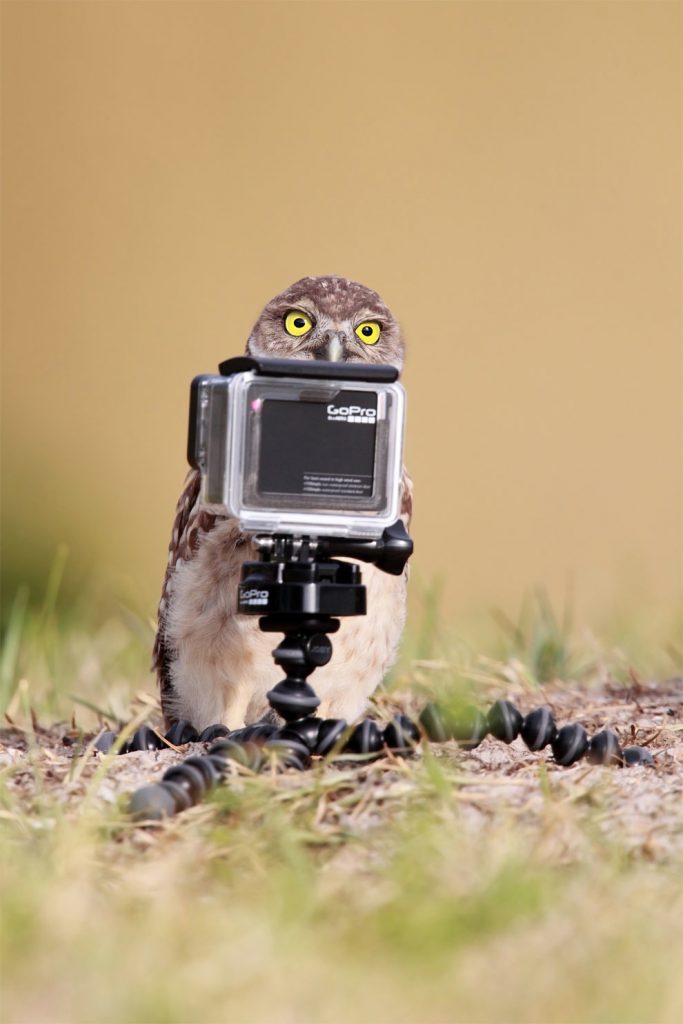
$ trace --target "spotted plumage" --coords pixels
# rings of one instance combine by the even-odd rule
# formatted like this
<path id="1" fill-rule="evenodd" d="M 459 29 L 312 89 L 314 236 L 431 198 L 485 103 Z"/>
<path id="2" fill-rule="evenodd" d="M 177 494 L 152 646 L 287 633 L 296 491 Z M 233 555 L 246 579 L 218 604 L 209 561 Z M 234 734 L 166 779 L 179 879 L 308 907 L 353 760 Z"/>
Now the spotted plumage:
<path id="1" fill-rule="evenodd" d="M 159 681 L 162 707 L 168 724 L 183 717 L 200 729 L 220 721 L 233 729 L 261 718 L 268 709 L 266 693 L 283 675 L 270 658 L 275 639 L 259 631 L 257 618 L 236 613 L 237 590 L 242 562 L 256 556 L 251 540 L 221 506 L 202 505 L 199 501 L 199 473 L 191 470 L 177 506 L 159 611 L 153 661 Z M 358 362 L 390 363 L 402 369 L 405 350 L 398 324 L 377 293 L 357 283 L 338 277 L 309 277 L 298 281 L 265 305 L 245 346 L 248 355 Z M 395 578 L 367 565 L 362 573 L 368 592 L 368 616 L 342 620 L 339 632 L 334 636 L 334 656 L 329 664 L 315 672 L 314 686 L 321 699 L 320 715 L 355 720 L 395 659 L 404 622 L 407 574 Z M 404 470 L 400 512 L 407 525 L 412 513 L 412 482 Z M 301 336 L 289 334 L 284 321 L 294 311 L 300 324 Z M 366 324 L 378 325 L 371 332 L 362 330 Z"/>

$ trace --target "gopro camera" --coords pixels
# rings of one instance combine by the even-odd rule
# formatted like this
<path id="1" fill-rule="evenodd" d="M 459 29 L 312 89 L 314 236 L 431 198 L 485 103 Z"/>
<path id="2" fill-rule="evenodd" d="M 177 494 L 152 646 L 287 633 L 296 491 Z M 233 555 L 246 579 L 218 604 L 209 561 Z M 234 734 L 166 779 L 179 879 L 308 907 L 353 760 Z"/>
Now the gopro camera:
<path id="1" fill-rule="evenodd" d="M 405 407 L 405 397 L 395 366 L 240 357 L 219 364 L 220 374 L 197 376 L 191 384 L 188 460 L 201 474 L 200 500 L 205 504 L 222 506 L 246 531 L 315 536 L 378 538 L 399 516 L 399 507 Z"/>

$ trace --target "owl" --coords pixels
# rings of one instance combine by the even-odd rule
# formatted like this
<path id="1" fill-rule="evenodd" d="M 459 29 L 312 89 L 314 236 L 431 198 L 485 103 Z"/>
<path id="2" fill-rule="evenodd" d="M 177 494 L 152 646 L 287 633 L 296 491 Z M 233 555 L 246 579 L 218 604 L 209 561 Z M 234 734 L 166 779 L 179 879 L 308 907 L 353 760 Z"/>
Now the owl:
<path id="1" fill-rule="evenodd" d="M 199 471 L 190 471 L 177 506 L 159 612 L 153 662 L 158 677 L 162 708 L 167 725 L 185 718 L 199 731 L 218 722 L 233 730 L 261 719 L 269 710 L 266 694 L 284 675 L 271 658 L 275 638 L 259 631 L 257 618 L 237 613 L 237 596 L 242 562 L 258 557 L 249 535 L 219 506 L 201 504 Z M 247 341 L 246 353 L 251 356 L 394 364 L 400 371 L 404 358 L 404 345 L 398 323 L 377 293 L 360 284 L 340 277 L 304 277 L 271 300 L 263 309 Z M 394 661 L 405 620 L 407 574 L 392 577 L 370 565 L 362 569 L 367 592 L 368 615 L 342 619 L 339 631 L 333 636 L 334 654 L 328 665 L 317 669 L 311 681 L 321 701 L 319 715 L 355 721 Z M 412 482 L 404 469 L 401 486 L 401 516 L 408 527 L 412 511 Z"/>

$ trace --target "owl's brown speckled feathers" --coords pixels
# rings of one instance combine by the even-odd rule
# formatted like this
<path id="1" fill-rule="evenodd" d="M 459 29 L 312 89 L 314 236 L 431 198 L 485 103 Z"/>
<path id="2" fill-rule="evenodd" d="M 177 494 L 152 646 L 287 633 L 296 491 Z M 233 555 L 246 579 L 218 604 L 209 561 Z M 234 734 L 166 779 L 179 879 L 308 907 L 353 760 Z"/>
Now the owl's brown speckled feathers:
<path id="1" fill-rule="evenodd" d="M 356 362 L 389 363 L 401 369 L 403 365 L 404 347 L 398 323 L 377 293 L 358 283 L 337 277 L 307 277 L 298 281 L 268 303 L 257 321 L 247 344 L 248 354 L 285 358 L 328 359 Z M 303 311 L 313 319 L 313 329 L 299 338 L 293 338 L 283 330 L 283 320 L 287 312 L 294 309 Z M 356 326 L 366 320 L 377 322 L 381 328 L 380 341 L 374 345 L 366 345 L 355 334 Z"/>
<path id="2" fill-rule="evenodd" d="M 266 693 L 283 674 L 272 662 L 273 637 L 260 633 L 256 618 L 238 614 L 236 606 L 241 564 L 256 555 L 250 539 L 222 507 L 199 504 L 199 472 L 191 471 L 177 506 L 159 611 L 153 663 L 159 679 L 162 708 L 168 724 L 184 717 L 198 729 L 220 722 L 234 729 L 261 717 L 268 709 Z M 304 277 L 270 301 L 260 315 L 245 346 L 248 354 L 275 357 L 357 362 L 390 363 L 402 369 L 405 350 L 398 323 L 376 292 L 342 277 Z M 368 616 L 343 620 L 335 638 L 332 662 L 315 672 L 314 686 L 321 700 L 320 714 L 324 717 L 342 717 L 352 721 L 361 714 L 367 701 L 394 660 L 404 623 L 407 573 L 400 577 L 389 576 L 369 565 L 362 570 L 368 593 Z M 412 481 L 403 471 L 401 514 L 407 526 L 412 512 Z M 292 336 L 285 327 L 286 314 L 296 311 L 312 326 L 299 336 Z M 379 325 L 379 337 L 372 343 L 364 342 L 361 326 L 365 321 Z"/>

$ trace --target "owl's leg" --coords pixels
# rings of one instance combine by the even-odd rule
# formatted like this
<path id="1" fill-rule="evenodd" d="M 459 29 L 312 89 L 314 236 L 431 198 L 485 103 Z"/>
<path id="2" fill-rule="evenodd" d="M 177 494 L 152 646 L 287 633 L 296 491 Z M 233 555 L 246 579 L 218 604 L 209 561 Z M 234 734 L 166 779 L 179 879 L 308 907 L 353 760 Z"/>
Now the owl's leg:
<path id="1" fill-rule="evenodd" d="M 172 696 L 164 708 L 165 718 L 175 720 L 188 720 L 199 733 L 209 725 L 222 724 L 232 730 L 244 726 L 246 712 L 250 697 L 248 689 L 235 680 L 225 665 L 219 664 L 211 657 L 196 650 L 192 644 L 188 644 L 185 649 L 180 651 L 172 667 Z"/>
<path id="2" fill-rule="evenodd" d="M 167 721 L 188 720 L 199 732 L 210 725 L 221 724 L 231 729 L 238 729 L 258 718 L 269 707 L 265 698 L 259 699 L 277 680 L 279 673 L 270 656 L 274 641 L 260 633 L 257 622 L 250 617 L 231 615 L 221 617 L 216 614 L 215 625 L 210 631 L 190 622 L 181 636 L 171 636 L 174 654 L 168 665 L 169 684 L 165 698 L 162 691 L 163 710 Z"/>

